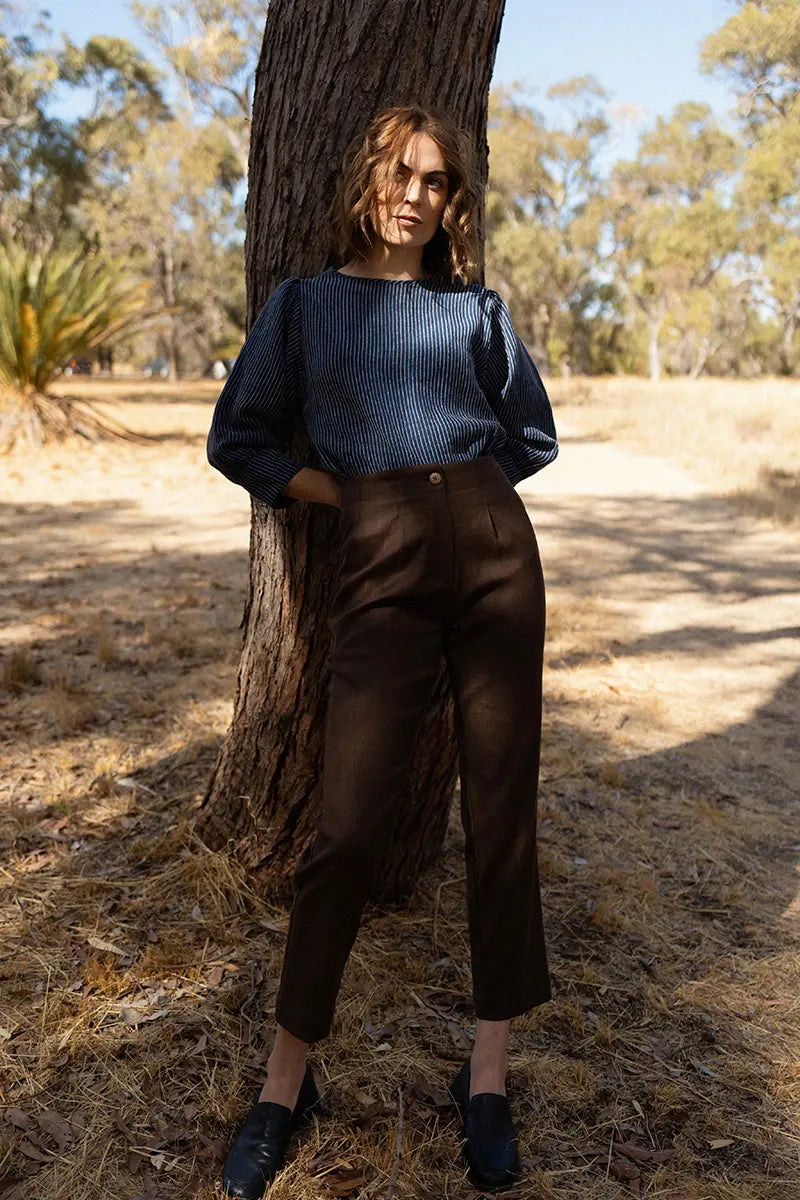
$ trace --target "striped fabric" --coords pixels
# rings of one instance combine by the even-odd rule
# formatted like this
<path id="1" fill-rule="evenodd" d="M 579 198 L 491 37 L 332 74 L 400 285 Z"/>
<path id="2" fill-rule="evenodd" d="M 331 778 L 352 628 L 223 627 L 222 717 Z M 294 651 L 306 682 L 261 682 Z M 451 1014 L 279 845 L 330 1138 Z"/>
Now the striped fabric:
<path id="1" fill-rule="evenodd" d="M 440 280 L 387 280 L 349 276 L 331 268 L 308 278 L 288 277 L 275 289 L 257 317 L 217 401 L 207 441 L 208 461 L 220 472 L 272 508 L 285 508 L 297 501 L 282 490 L 303 465 L 287 455 L 294 419 L 301 414 L 322 468 L 341 478 L 412 465 L 459 461 L 492 454 L 513 485 L 551 462 L 558 452 L 553 416 L 546 390 L 499 294 L 477 283 L 467 285 Z"/>

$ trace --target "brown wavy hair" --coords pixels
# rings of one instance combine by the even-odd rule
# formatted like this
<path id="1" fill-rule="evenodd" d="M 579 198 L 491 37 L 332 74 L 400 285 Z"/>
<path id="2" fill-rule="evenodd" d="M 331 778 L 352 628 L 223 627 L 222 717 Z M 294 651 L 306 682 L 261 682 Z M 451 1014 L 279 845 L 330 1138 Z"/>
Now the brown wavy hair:
<path id="1" fill-rule="evenodd" d="M 329 210 L 331 253 L 343 263 L 352 258 L 365 262 L 378 239 L 376 218 L 379 193 L 392 181 L 408 140 L 418 131 L 429 135 L 439 145 L 448 175 L 448 197 L 436 232 L 423 249 L 422 264 L 424 271 L 453 283 L 459 279 L 465 283 L 480 281 L 481 271 L 477 223 L 478 190 L 474 183 L 474 159 L 470 138 L 443 110 L 410 105 L 385 108 L 348 144 L 337 181 L 336 193 Z"/>

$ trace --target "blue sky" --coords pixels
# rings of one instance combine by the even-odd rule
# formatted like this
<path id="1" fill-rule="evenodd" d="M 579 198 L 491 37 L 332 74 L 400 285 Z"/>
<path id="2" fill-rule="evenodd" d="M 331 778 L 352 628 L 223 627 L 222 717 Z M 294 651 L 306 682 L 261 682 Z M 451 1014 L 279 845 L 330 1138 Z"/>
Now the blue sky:
<path id="1" fill-rule="evenodd" d="M 706 100 L 725 124 L 734 99 L 724 80 L 702 74 L 698 65 L 700 41 L 720 26 L 738 7 L 733 0 L 673 0 L 667 5 L 655 5 L 645 0 L 525 0 L 506 0 L 505 12 L 492 84 L 521 82 L 532 105 L 547 108 L 543 95 L 550 85 L 576 75 L 593 74 L 609 93 L 614 132 L 608 155 L 609 161 L 635 153 L 638 130 L 681 100 Z M 55 33 L 65 31 L 79 45 L 96 32 L 128 37 L 152 57 L 156 57 L 129 12 L 127 0 L 106 0 L 102 6 L 87 5 L 84 0 L 50 0 L 48 7 Z"/>

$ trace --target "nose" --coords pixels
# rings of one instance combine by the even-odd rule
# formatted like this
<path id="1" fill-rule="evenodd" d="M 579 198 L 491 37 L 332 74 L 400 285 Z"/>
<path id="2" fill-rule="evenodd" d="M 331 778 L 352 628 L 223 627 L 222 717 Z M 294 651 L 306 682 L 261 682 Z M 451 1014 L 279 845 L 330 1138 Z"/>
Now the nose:
<path id="1" fill-rule="evenodd" d="M 417 181 L 414 177 L 409 182 L 406 192 L 406 201 L 411 203 L 419 199 L 419 195 L 421 187 L 421 181 Z"/>

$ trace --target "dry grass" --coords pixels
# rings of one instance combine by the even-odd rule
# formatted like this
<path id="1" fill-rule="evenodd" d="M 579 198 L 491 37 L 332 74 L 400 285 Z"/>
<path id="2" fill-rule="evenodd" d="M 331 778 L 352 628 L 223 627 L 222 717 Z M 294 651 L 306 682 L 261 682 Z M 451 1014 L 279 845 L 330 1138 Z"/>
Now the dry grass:
<path id="1" fill-rule="evenodd" d="M 37 665 L 26 646 L 13 646 L 0 667 L 0 688 L 16 697 L 23 693 L 27 687 L 41 682 L 41 676 Z"/>
<path id="2" fill-rule="evenodd" d="M 575 423 L 581 434 L 669 458 L 694 473 L 697 478 L 719 489 L 719 494 L 735 502 L 746 514 L 798 526 L 800 517 L 800 380 L 769 379 L 752 382 L 726 379 L 667 379 L 655 385 L 644 379 L 630 377 L 576 378 L 568 380 L 554 379 L 548 386 L 560 415 Z"/>
<path id="3" fill-rule="evenodd" d="M 223 1154 L 263 1078 L 288 913 L 253 892 L 234 859 L 207 850 L 193 833 L 193 817 L 230 716 L 247 579 L 248 498 L 206 467 L 203 446 L 214 388 L 203 385 L 115 400 L 119 418 L 164 435 L 153 447 L 61 447 L 8 462 L 3 548 L 11 582 L 3 599 L 4 798 L 0 818 L 0 920 L 3 928 L 0 1081 L 4 1117 L 0 1159 L 3 1200 L 213 1198 Z M 635 1196 L 666 1200 L 796 1200 L 800 1175 L 800 947 L 796 877 L 797 683 L 785 648 L 796 581 L 779 589 L 771 572 L 792 562 L 790 531 L 730 536 L 698 525 L 705 574 L 686 568 L 691 545 L 658 564 L 629 524 L 641 501 L 592 506 L 612 548 L 599 553 L 583 499 L 564 495 L 537 514 L 549 586 L 545 727 L 539 846 L 555 999 L 512 1022 L 508 1087 L 527 1171 L 519 1200 L 607 1200 Z M 346 971 L 332 1034 L 311 1052 L 326 1104 L 269 1193 L 276 1200 L 339 1196 L 398 1200 L 476 1196 L 463 1180 L 456 1118 L 443 1089 L 469 1051 L 473 1027 L 461 833 L 456 799 L 444 852 L 404 912 L 368 908 Z M 669 497 L 646 528 L 659 545 L 688 522 Z M 570 421 L 592 407 L 563 404 Z M 750 598 L 744 567 L 762 584 Z M 790 468 L 781 443 L 774 461 Z"/>

